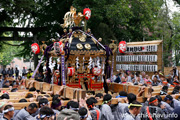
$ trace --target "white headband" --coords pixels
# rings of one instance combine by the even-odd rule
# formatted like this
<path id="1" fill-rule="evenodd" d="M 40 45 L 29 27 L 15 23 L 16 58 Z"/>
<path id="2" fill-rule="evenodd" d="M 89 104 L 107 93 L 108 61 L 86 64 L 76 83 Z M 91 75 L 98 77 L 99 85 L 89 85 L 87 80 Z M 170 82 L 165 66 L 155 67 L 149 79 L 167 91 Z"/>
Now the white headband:
<path id="1" fill-rule="evenodd" d="M 75 110 L 73 111 L 78 111 L 80 109 L 78 108 L 72 108 L 70 105 L 70 109 Z"/>
<path id="2" fill-rule="evenodd" d="M 10 111 L 14 111 L 14 107 L 11 107 L 11 108 L 4 110 L 3 109 L 3 113 L 6 113 Z"/>
<path id="3" fill-rule="evenodd" d="M 47 105 L 51 104 L 49 102 L 47 103 L 43 103 L 40 105 L 44 105 L 42 106 L 49 104 Z"/>
<path id="4" fill-rule="evenodd" d="M 87 113 L 86 115 L 82 116 L 79 117 L 82 119 L 83 119 L 89 116 L 88 115 Z"/>

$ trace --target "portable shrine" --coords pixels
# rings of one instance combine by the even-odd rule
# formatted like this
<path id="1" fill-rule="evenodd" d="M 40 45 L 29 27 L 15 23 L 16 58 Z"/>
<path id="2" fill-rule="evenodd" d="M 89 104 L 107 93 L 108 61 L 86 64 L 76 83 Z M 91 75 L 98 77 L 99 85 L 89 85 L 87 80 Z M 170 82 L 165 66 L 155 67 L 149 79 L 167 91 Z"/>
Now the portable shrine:
<path id="1" fill-rule="evenodd" d="M 109 59 L 110 56 L 113 55 L 113 51 L 116 51 L 116 46 L 113 42 L 110 46 L 111 47 L 101 44 L 102 38 L 96 39 L 89 28 L 86 31 L 86 25 L 82 25 L 88 21 L 91 16 L 91 11 L 88 7 L 83 10 L 83 14 L 81 13 L 76 14 L 76 8 L 71 7 L 69 12 L 66 13 L 64 17 L 64 24 L 61 24 L 64 30 L 64 34 L 60 38 L 52 40 L 54 42 L 45 48 L 41 47 L 42 50 L 46 59 L 45 70 L 46 68 L 46 76 L 47 82 L 62 85 L 66 85 L 70 87 L 78 88 L 82 88 L 88 90 L 94 90 L 96 89 L 101 90 L 104 84 L 105 89 L 107 88 L 106 79 L 112 77 L 113 68 L 113 64 L 111 68 L 111 66 L 114 62 L 110 62 Z"/>

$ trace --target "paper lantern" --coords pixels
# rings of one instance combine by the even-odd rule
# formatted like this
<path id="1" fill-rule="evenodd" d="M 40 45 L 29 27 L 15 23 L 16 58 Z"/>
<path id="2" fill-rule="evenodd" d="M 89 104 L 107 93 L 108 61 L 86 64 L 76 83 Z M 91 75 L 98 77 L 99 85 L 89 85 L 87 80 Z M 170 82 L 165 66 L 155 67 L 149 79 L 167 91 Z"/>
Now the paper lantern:
<path id="1" fill-rule="evenodd" d="M 39 54 L 40 52 L 40 48 L 38 44 L 37 43 L 33 43 L 31 46 L 32 52 L 36 54 Z"/>
<path id="2" fill-rule="evenodd" d="M 56 54 L 59 55 L 62 53 L 63 53 L 63 45 L 61 41 L 57 42 L 54 42 L 54 49 Z"/>
<path id="3" fill-rule="evenodd" d="M 102 70 L 100 68 L 96 67 L 92 69 L 93 75 L 95 76 L 99 76 L 101 74 Z"/>
<path id="4" fill-rule="evenodd" d="M 83 15 L 85 15 L 85 19 L 88 20 L 90 19 L 91 15 L 91 10 L 89 8 L 85 8 L 83 11 Z"/>
<path id="5" fill-rule="evenodd" d="M 71 67 L 68 67 L 68 71 L 67 75 L 69 76 L 73 76 L 75 73 L 75 68 Z"/>
<path id="6" fill-rule="evenodd" d="M 121 53 L 125 53 L 127 47 L 126 42 L 127 41 L 121 41 L 119 44 L 119 52 Z"/>

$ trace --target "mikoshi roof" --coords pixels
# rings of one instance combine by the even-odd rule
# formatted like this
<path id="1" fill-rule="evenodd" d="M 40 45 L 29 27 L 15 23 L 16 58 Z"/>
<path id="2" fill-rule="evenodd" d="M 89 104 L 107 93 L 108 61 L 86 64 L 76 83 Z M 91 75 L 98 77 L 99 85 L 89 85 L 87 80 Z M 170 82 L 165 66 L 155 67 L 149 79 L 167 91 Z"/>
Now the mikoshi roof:
<path id="1" fill-rule="evenodd" d="M 74 30 L 70 39 L 71 39 L 73 40 L 69 40 L 69 46 L 70 50 L 77 50 L 90 51 L 88 50 L 99 51 L 101 49 L 105 50 L 105 47 L 99 42 L 98 41 L 94 36 L 85 32 L 81 30 L 80 31 L 78 30 L 75 31 Z"/>

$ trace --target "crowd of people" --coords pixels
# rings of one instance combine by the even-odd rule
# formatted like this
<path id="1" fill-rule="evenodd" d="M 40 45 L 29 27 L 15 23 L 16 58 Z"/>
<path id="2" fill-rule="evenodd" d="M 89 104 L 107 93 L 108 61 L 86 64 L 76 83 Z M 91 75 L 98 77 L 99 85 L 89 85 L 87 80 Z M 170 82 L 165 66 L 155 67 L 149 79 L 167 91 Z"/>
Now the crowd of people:
<path id="1" fill-rule="evenodd" d="M 0 74 L 0 88 L 7 88 L 11 86 L 11 87 L 18 86 L 22 84 L 23 84 L 24 80 L 27 79 L 31 78 L 33 74 L 33 71 L 30 69 L 27 70 L 27 68 L 26 70 L 24 66 L 21 72 L 20 72 L 16 66 L 15 71 L 13 67 L 11 68 L 10 68 L 5 69 L 4 67 Z M 44 78 L 44 76 L 42 72 L 37 71 L 35 77 L 34 75 L 35 80 L 41 81 L 42 82 Z M 14 80 L 10 83 L 9 79 Z"/>
<path id="2" fill-rule="evenodd" d="M 112 98 L 113 100 L 112 94 L 103 93 L 97 93 L 92 97 L 88 97 L 88 94 L 85 99 L 80 99 L 79 101 L 75 100 L 70 100 L 65 106 L 61 105 L 63 100 L 68 100 L 67 98 L 63 98 L 58 94 L 52 94 L 52 105 L 48 100 L 48 96 L 37 95 L 36 99 L 31 99 L 31 104 L 27 107 L 20 110 L 15 110 L 12 103 L 8 103 L 2 102 L 2 100 L 6 101 L 7 99 L 11 99 L 7 93 L 2 94 L 1 98 L 0 107 L 0 120 L 61 120 L 180 120 L 180 103 L 179 99 L 175 99 L 177 94 L 179 93 L 179 72 L 175 66 L 166 77 L 163 74 L 161 70 L 154 72 L 154 75 L 150 76 L 144 72 L 139 72 L 133 73 L 135 72 L 119 70 L 117 75 L 114 78 L 114 82 L 121 84 L 139 85 L 142 86 L 137 95 L 131 93 L 127 93 L 124 91 L 120 91 L 118 96 L 116 96 L 118 103 L 112 105 Z M 162 90 L 160 91 L 160 95 L 152 96 L 151 93 L 144 103 L 137 102 L 137 97 L 144 92 L 144 88 L 148 86 L 161 86 Z M 8 88 L 6 87 L 13 86 L 23 84 L 23 80 L 18 78 L 21 76 L 18 76 L 15 82 L 10 85 L 6 78 L 14 74 L 11 74 L 7 71 L 2 71 L 2 75 L 0 75 L 0 80 L 4 79 L 1 87 Z M 25 98 L 19 100 L 19 102 L 27 102 L 26 98 L 32 98 L 33 94 L 29 93 Z M 29 88 L 29 92 L 39 93 L 39 90 L 33 87 Z M 169 87 L 174 87 L 172 95 L 168 95 L 167 91 Z M 31 70 L 23 73 L 23 77 L 27 78 L 27 73 L 32 76 L 32 71 Z M 96 105 L 101 98 L 104 103 Z M 19 90 L 17 88 L 10 91 L 15 92 Z M 167 95 L 163 100 L 161 95 Z M 36 103 L 33 102 L 38 102 L 38 106 Z"/>
<path id="3" fill-rule="evenodd" d="M 144 72 L 131 72 L 127 70 L 128 71 L 119 70 L 117 75 L 115 76 L 114 74 L 114 80 L 113 82 L 121 84 L 125 84 L 138 85 L 155 86 L 163 86 L 167 85 L 165 86 L 169 87 L 173 86 L 172 87 L 179 85 L 179 72 L 177 68 L 175 67 L 173 67 L 169 74 L 165 76 L 161 70 L 157 71 L 155 71 L 153 75 L 152 76 L 152 77 Z M 110 80 L 107 81 L 110 82 Z"/>
<path id="4" fill-rule="evenodd" d="M 163 101 L 160 95 L 152 97 L 153 96 L 149 97 L 145 103 L 141 103 L 137 101 L 137 96 L 132 93 L 127 94 L 126 92 L 122 91 L 119 93 L 118 104 L 112 104 L 112 95 L 108 94 L 97 93 L 94 97 L 89 97 L 84 99 L 80 99 L 80 101 L 72 100 L 69 101 L 66 106 L 63 106 L 61 101 L 65 99 L 58 94 L 53 95 L 52 100 L 51 106 L 48 100 L 48 96 L 44 97 L 40 95 L 38 95 L 35 101 L 39 104 L 33 103 L 33 102 L 26 107 L 20 110 L 15 110 L 12 103 L 0 102 L 0 120 L 171 120 L 169 119 L 176 120 L 180 120 L 180 101 L 174 99 L 171 95 L 167 95 Z M 4 94 L 0 99 L 9 99 L 8 94 Z M 95 105 L 100 99 L 104 100 L 102 105 Z M 18 103 L 27 102 L 27 99 L 20 99 Z M 30 88 L 29 91 L 38 91 L 34 88 Z M 29 95 L 25 97 L 30 99 L 34 95 Z"/>

